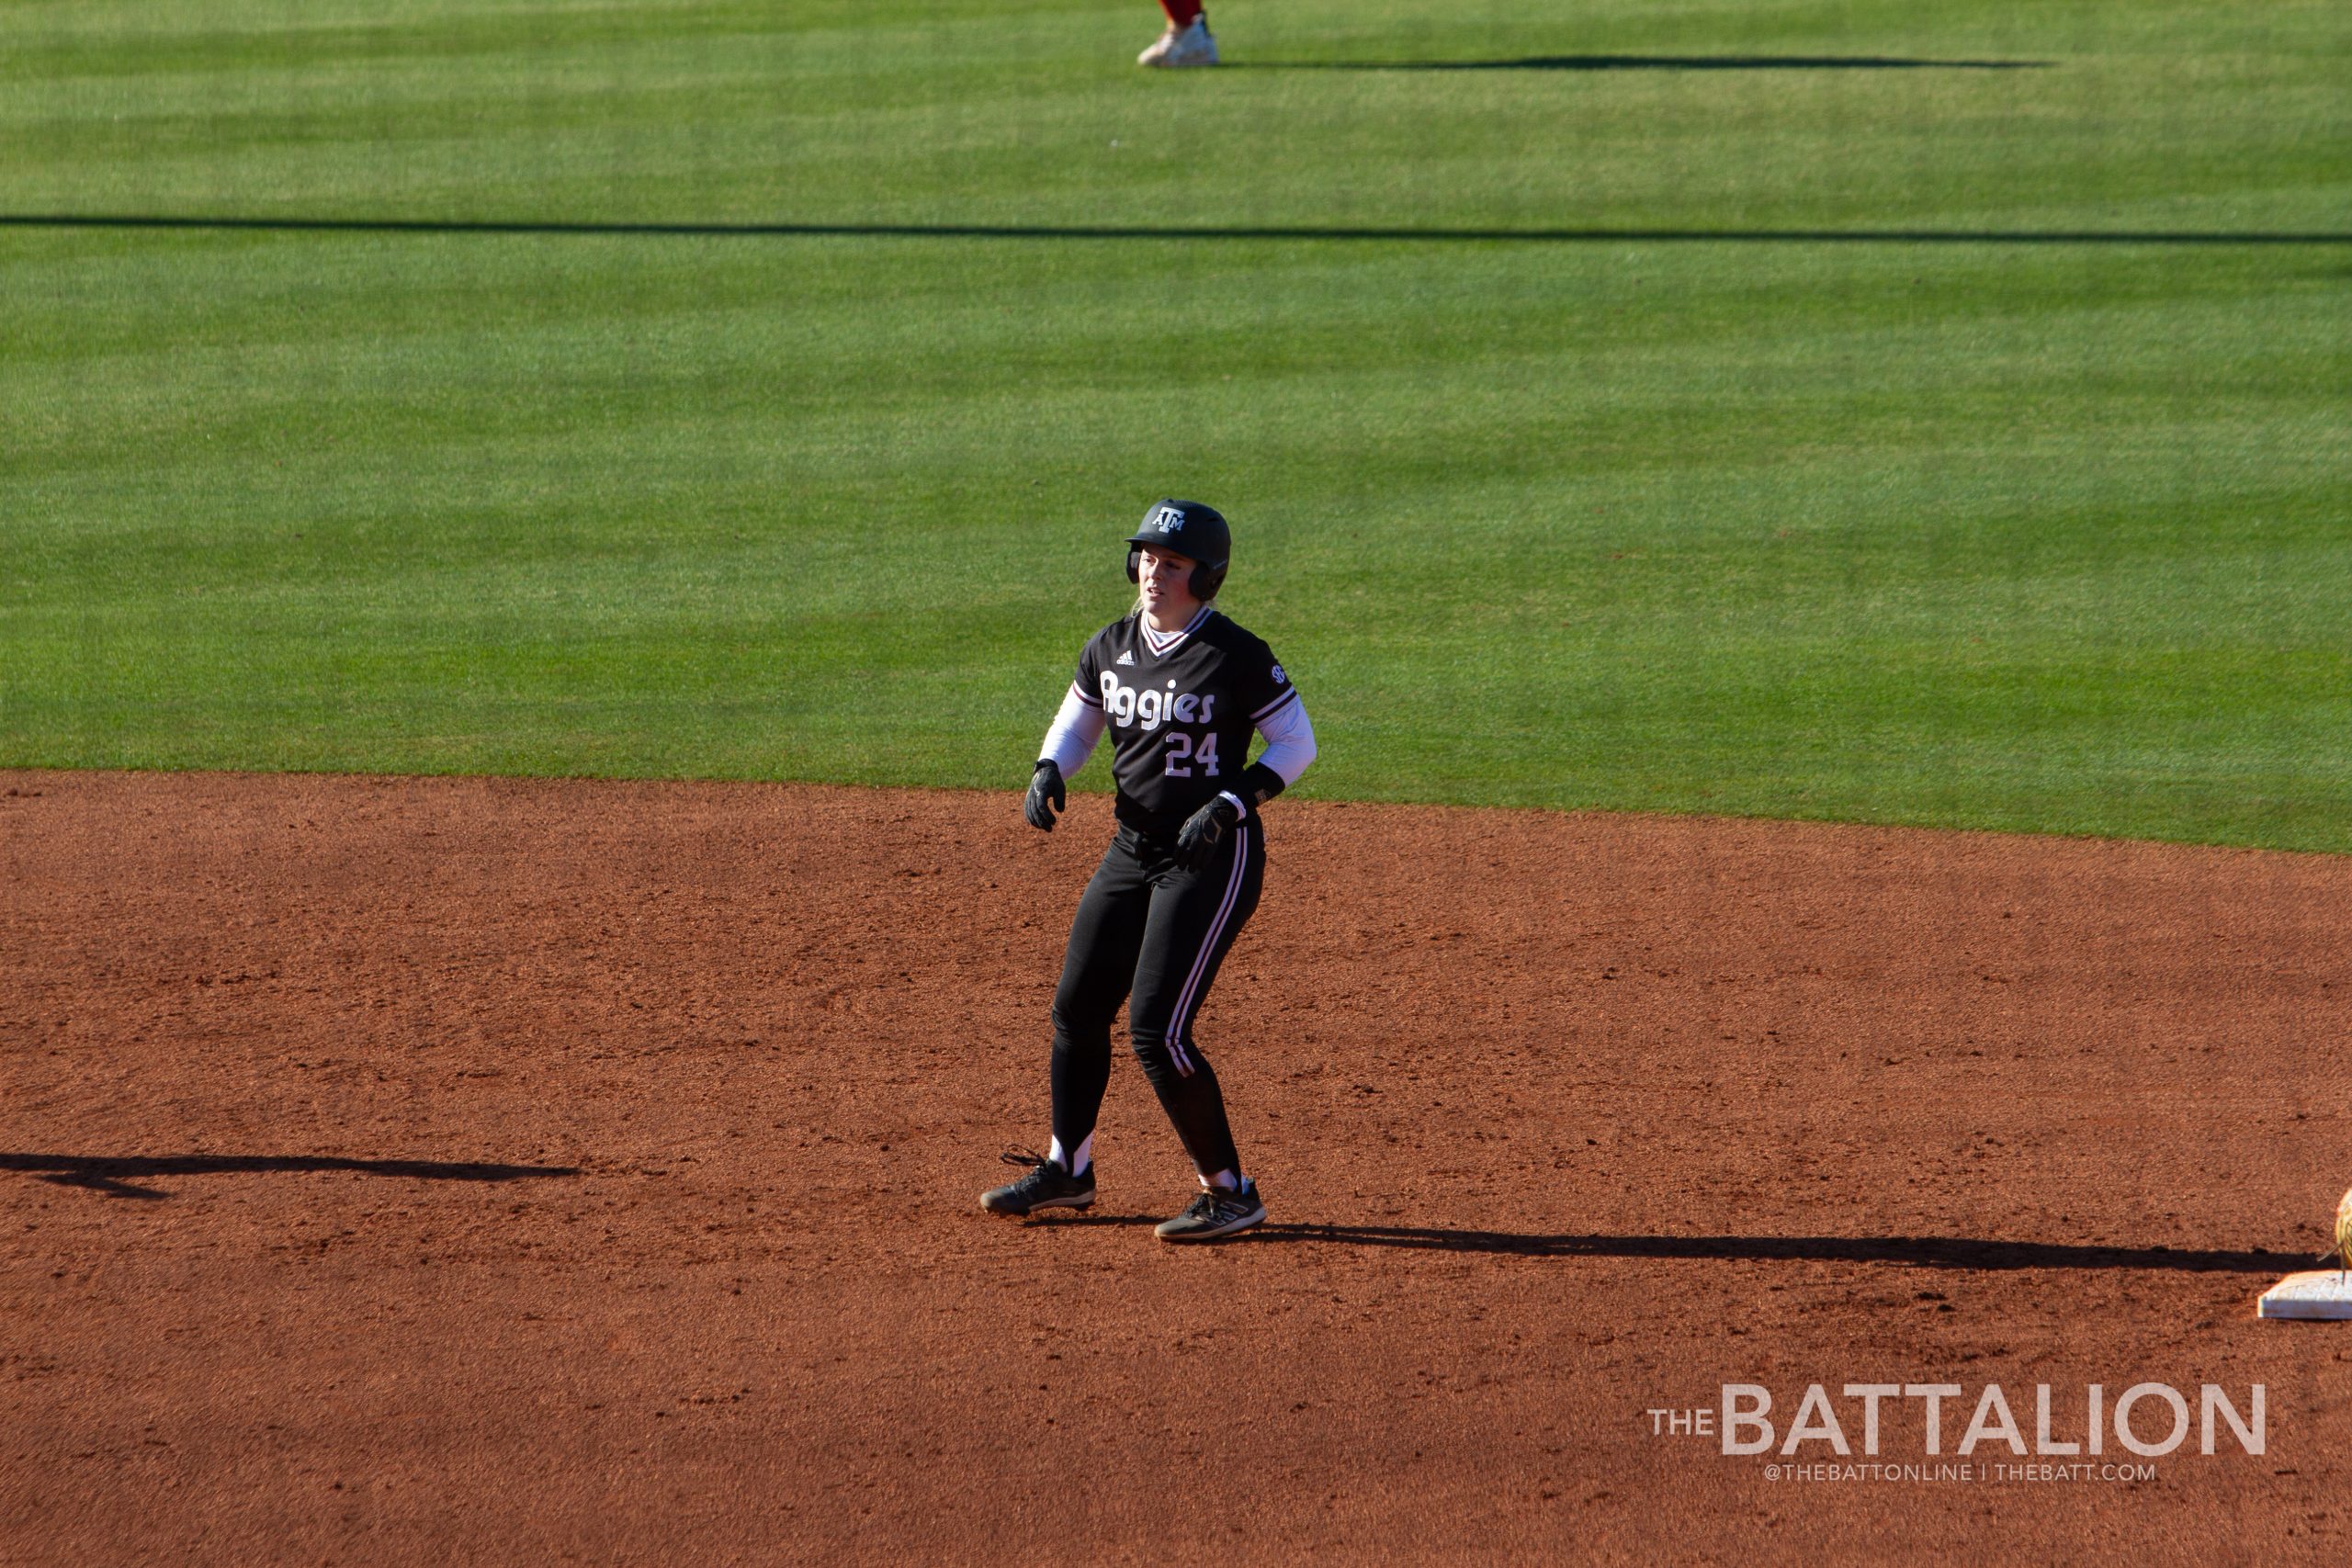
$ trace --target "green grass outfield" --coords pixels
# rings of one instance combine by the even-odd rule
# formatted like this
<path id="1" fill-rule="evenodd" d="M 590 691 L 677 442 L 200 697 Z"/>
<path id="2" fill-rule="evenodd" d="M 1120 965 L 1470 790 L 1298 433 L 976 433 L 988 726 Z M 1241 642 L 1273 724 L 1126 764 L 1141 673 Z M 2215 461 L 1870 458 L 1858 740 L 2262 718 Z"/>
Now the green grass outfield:
<path id="1" fill-rule="evenodd" d="M 1307 694 L 1325 750 L 1306 788 L 1328 796 L 1726 812 L 2352 849 L 2352 6 L 2306 3 L 1771 4 L 1221 0 L 1213 12 L 1235 69 L 1154 75 L 1128 63 L 1158 27 L 1148 0 L 741 0 L 732 4 L 456 0 L 5 0 L 0 44 L 0 764 L 768 777 L 1016 788 L 1085 635 L 1123 607 L 1117 537 L 1165 491 L 1226 506 L 1240 540 L 1228 608 L 1272 641 Z M 72 216 L 242 220 L 218 229 L 25 223 Z"/>

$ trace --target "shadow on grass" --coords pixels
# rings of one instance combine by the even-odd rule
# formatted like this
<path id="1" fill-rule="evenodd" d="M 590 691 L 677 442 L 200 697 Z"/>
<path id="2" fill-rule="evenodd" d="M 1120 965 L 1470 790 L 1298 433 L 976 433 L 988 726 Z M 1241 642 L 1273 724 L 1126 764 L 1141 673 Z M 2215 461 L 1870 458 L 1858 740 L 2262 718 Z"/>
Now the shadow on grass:
<path id="1" fill-rule="evenodd" d="M 1236 69 L 1410 72 L 1518 71 L 1541 72 L 1688 71 L 1696 72 L 1868 70 L 1933 70 L 2004 71 L 2048 69 L 2052 62 L 2043 61 L 1951 60 L 1866 56 L 1667 55 L 1586 54 L 1461 61 L 1330 62 L 1245 61 L 1226 62 Z"/>
<path id="2" fill-rule="evenodd" d="M 979 241 L 1360 243 L 1601 244 L 1636 243 L 2030 246 L 2352 246 L 2352 231 L 1848 229 L 1797 228 L 1195 225 L 630 221 L 159 214 L 0 213 L 0 230 L 296 233 L 651 239 L 787 240 L 851 238 Z"/>
<path id="3" fill-rule="evenodd" d="M 2257 1250 L 2210 1250 L 1980 1239 L 1946 1236 L 1702 1236 L 1548 1235 L 1428 1227 L 1289 1224 L 1262 1225 L 1257 1234 L 1266 1241 L 1311 1242 L 1534 1258 L 1595 1257 L 1684 1260 L 1813 1261 L 1894 1264 L 1923 1268 L 1978 1270 L 2041 1269 L 2137 1269 L 2195 1272 L 2271 1273 L 2312 1267 L 2307 1255 Z"/>
<path id="4" fill-rule="evenodd" d="M 308 1156 L 187 1155 L 164 1156 L 83 1156 L 29 1154 L 0 1154 L 0 1170 L 28 1172 L 51 1184 L 86 1188 L 119 1198 L 161 1199 L 170 1193 L 133 1184 L 134 1179 L 200 1174 L 352 1172 L 418 1179 L 492 1182 L 579 1175 L 579 1168 L 399 1159 L 364 1159 Z"/>

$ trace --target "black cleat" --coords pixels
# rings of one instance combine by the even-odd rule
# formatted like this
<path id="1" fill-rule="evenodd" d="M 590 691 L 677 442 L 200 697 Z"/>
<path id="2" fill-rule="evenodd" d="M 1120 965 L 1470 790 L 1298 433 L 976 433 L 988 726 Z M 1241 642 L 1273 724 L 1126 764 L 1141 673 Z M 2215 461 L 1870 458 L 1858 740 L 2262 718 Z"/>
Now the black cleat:
<path id="1" fill-rule="evenodd" d="M 1060 1208 L 1083 1209 L 1092 1204 L 1097 1191 L 1091 1165 L 1084 1174 L 1072 1178 L 1059 1163 L 1028 1150 L 1010 1149 L 1000 1156 L 1004 1163 L 1031 1168 L 1025 1175 L 1010 1184 L 985 1191 L 980 1200 L 983 1210 L 995 1213 L 1023 1217 L 1043 1209 Z"/>
<path id="2" fill-rule="evenodd" d="M 1203 1191 L 1182 1214 L 1160 1224 L 1155 1231 L 1160 1239 L 1172 1242 L 1195 1242 L 1217 1239 L 1262 1223 L 1267 1214 L 1254 1181 L 1245 1178 L 1237 1190 L 1216 1189 Z"/>

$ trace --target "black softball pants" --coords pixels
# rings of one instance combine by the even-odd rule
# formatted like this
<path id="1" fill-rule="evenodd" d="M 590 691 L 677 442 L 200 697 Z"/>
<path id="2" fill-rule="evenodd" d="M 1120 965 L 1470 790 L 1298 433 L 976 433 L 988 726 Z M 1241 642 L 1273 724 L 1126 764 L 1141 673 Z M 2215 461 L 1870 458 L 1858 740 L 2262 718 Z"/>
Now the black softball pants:
<path id="1" fill-rule="evenodd" d="M 1240 1168 L 1217 1078 L 1192 1035 L 1193 1022 L 1233 942 L 1259 903 L 1266 858 L 1258 824 L 1251 819 L 1238 826 L 1200 871 L 1186 869 L 1175 856 L 1173 840 L 1148 839 L 1122 826 L 1080 898 L 1052 1010 L 1052 1131 L 1064 1148 L 1074 1150 L 1094 1131 L 1111 1066 L 1110 1029 L 1122 1001 L 1128 1002 L 1131 1046 L 1200 1175 Z"/>

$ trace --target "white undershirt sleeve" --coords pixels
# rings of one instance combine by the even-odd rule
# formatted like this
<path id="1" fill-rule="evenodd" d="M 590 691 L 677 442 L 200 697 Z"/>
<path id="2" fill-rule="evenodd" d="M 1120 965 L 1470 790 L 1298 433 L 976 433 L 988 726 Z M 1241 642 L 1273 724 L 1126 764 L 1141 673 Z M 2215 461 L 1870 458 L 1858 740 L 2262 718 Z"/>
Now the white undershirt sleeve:
<path id="1" fill-rule="evenodd" d="M 1257 760 L 1282 777 L 1286 787 L 1295 783 L 1317 755 L 1317 745 L 1302 698 L 1287 703 L 1256 727 L 1267 744 Z"/>
<path id="2" fill-rule="evenodd" d="M 1098 706 L 1088 703 L 1074 684 L 1067 694 L 1042 743 L 1038 760 L 1052 760 L 1065 778 L 1074 775 L 1092 753 L 1107 728 L 1107 715 Z"/>

